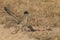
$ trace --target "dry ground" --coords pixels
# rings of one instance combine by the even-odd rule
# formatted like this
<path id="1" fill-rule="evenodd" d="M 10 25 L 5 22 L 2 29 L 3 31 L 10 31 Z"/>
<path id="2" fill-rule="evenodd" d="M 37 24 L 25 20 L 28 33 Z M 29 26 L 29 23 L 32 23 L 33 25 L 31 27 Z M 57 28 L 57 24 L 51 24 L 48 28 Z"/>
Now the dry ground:
<path id="1" fill-rule="evenodd" d="M 0 40 L 60 40 L 60 0 L 0 0 Z M 7 14 L 6 10 L 3 8 L 8 7 L 6 8 L 10 10 L 7 11 L 11 10 L 10 13 L 11 13 L 18 18 L 16 19 L 20 21 L 21 20 L 23 20 L 24 16 L 24 11 L 28 11 L 29 13 L 29 15 L 27 25 L 30 25 L 30 27 L 34 28 L 32 29 L 27 26 L 23 26 L 25 27 L 17 26 L 21 24 L 17 24 L 15 18 L 14 20 L 12 16 L 11 18 L 11 16 Z M 13 33 L 16 32 L 15 34 Z"/>

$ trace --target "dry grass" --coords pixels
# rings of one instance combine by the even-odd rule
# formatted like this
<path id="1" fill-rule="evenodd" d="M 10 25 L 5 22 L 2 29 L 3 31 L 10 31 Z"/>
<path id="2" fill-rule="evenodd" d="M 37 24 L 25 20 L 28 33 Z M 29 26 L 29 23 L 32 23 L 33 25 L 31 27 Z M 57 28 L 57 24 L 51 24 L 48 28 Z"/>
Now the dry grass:
<path id="1" fill-rule="evenodd" d="M 60 0 L 0 0 L 0 40 L 60 40 Z M 5 8 L 3 7 L 7 7 L 10 11 L 11 12 L 8 12 L 12 14 L 13 12 L 13 16 L 9 15 L 7 11 L 3 9 Z M 29 12 L 29 16 L 25 17 L 27 16 L 24 16 L 24 12 L 27 11 Z M 16 21 L 17 19 L 18 21 L 19 22 Z"/>

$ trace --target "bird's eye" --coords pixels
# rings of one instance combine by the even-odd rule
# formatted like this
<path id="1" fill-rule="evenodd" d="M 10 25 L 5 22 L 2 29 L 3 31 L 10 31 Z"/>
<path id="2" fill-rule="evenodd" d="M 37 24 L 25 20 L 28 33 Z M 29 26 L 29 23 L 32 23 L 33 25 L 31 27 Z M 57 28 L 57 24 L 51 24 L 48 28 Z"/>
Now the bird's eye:
<path id="1" fill-rule="evenodd" d="M 28 11 L 24 11 L 25 16 L 27 14 L 29 14 Z"/>

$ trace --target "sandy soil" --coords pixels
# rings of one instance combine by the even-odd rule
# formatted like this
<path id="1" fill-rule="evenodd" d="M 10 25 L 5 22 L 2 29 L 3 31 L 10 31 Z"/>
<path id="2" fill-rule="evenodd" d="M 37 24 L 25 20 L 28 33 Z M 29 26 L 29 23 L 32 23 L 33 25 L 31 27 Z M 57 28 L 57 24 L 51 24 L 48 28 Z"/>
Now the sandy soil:
<path id="1" fill-rule="evenodd" d="M 0 0 L 0 40 L 60 40 L 60 0 Z"/>

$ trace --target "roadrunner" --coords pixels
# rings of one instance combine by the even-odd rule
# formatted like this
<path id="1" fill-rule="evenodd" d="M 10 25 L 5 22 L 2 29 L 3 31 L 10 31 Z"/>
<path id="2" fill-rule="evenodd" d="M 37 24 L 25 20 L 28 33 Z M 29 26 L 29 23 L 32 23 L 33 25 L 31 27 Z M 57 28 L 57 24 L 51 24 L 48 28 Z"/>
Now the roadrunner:
<path id="1" fill-rule="evenodd" d="M 28 25 L 28 22 L 27 22 L 29 15 L 28 11 L 24 11 L 24 16 L 21 18 L 19 18 L 23 20 L 18 20 L 16 16 L 17 15 L 14 15 L 12 11 L 11 11 L 6 7 L 4 7 L 4 9 L 9 16 L 10 16 L 15 20 L 19 27 L 16 27 L 14 32 L 12 33 L 17 33 L 17 32 L 20 28 L 21 26 L 21 28 Z"/>

